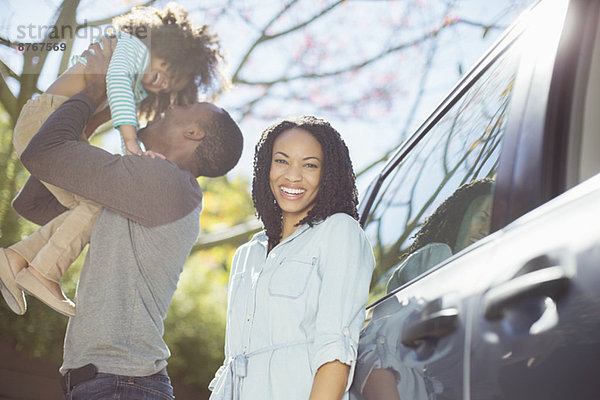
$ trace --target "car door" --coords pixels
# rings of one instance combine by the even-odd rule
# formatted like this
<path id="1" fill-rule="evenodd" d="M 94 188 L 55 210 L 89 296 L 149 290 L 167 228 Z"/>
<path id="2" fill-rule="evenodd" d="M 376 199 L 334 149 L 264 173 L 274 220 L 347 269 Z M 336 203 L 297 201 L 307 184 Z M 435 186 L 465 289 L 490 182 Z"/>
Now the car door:
<path id="1" fill-rule="evenodd" d="M 496 183 L 501 150 L 506 137 L 507 115 L 514 101 L 513 90 L 522 52 L 520 44 L 523 25 L 516 24 L 480 61 L 453 90 L 416 133 L 400 149 L 374 182 L 361 208 L 363 223 L 373 246 L 377 261 L 372 284 L 372 293 L 382 298 L 371 307 L 370 321 L 361 334 L 358 357 L 351 395 L 355 399 L 461 399 L 465 392 L 465 342 L 468 300 L 474 298 L 482 288 L 477 286 L 480 266 L 489 262 L 496 234 L 490 234 L 490 219 L 496 196 Z"/>
<path id="2" fill-rule="evenodd" d="M 600 95 L 600 3 L 596 1 L 572 1 L 563 9 L 566 14 L 561 30 L 560 41 L 555 55 L 542 52 L 531 56 L 531 66 L 553 57 L 550 75 L 541 76 L 541 70 L 531 69 L 529 85 L 514 90 L 527 92 L 523 97 L 536 100 L 544 106 L 540 109 L 524 108 L 518 117 L 519 136 L 529 135 L 526 127 L 538 126 L 540 141 L 526 153 L 514 154 L 512 169 L 512 200 L 504 203 L 518 215 L 545 198 L 551 200 L 520 217 L 498 233 L 492 258 L 481 266 L 481 278 L 476 286 L 485 288 L 470 300 L 467 333 L 469 351 L 465 398 L 478 399 L 600 399 L 600 267 L 600 169 L 600 118 L 598 111 Z M 538 154 L 538 167 L 525 170 L 521 168 L 533 154 Z M 536 199 L 526 189 L 536 182 Z"/>

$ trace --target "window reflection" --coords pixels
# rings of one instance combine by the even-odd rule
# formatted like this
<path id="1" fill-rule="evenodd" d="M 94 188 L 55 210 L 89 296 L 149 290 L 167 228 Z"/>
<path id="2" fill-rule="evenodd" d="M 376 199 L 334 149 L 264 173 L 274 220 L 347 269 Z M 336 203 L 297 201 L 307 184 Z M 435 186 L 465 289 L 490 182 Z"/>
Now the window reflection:
<path id="1" fill-rule="evenodd" d="M 401 262 L 394 270 L 387 284 L 387 293 L 410 281 L 459 251 L 489 234 L 492 199 L 494 180 L 485 178 L 473 181 L 460 187 L 439 206 L 425 221 L 416 235 L 414 242 L 401 257 Z"/>
<path id="2" fill-rule="evenodd" d="M 414 147 L 411 152 L 387 178 L 372 208 L 372 212 L 367 221 L 366 230 L 374 247 L 377 263 L 372 282 L 374 297 L 378 297 L 385 292 L 387 282 L 399 263 L 424 246 L 413 244 L 425 222 L 461 186 L 486 179 L 490 181 L 495 177 L 506 118 L 516 70 L 516 60 L 509 54 L 504 54 L 469 88 L 435 124 Z M 426 250 L 421 250 L 421 258 L 428 258 L 421 268 L 414 268 L 411 279 L 428 269 L 425 265 L 435 265 L 457 251 L 457 240 L 465 240 L 460 247 L 470 244 L 484 236 L 479 233 L 464 231 L 462 239 L 458 237 L 459 231 L 458 222 L 453 237 L 438 242 L 447 244 L 445 251 L 433 245 L 429 249 L 431 254 L 425 254 Z M 452 224 L 451 219 L 463 219 L 465 210 L 454 215 L 446 214 L 447 224 Z M 491 199 L 485 201 L 485 207 L 491 210 Z M 489 225 L 485 231 L 486 236 L 489 232 Z M 429 243 L 437 242 L 432 239 Z"/>

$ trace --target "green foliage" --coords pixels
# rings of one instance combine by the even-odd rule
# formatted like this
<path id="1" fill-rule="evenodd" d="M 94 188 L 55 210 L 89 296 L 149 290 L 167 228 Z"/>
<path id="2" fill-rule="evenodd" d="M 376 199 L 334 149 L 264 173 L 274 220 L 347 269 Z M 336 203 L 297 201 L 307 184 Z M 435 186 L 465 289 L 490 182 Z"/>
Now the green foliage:
<path id="1" fill-rule="evenodd" d="M 20 239 L 23 230 L 31 229 L 31 227 L 27 228 L 14 211 L 11 206 L 11 202 L 18 190 L 23 184 L 28 175 L 22 166 L 15 153 L 12 144 L 12 136 L 13 130 L 11 124 L 10 118 L 2 106 L 0 104 L 0 171 L 4 171 L 0 175 L 0 246 L 5 246 L 14 242 Z"/>
<path id="2" fill-rule="evenodd" d="M 214 178 L 200 178 L 199 181 L 203 191 L 203 209 L 200 220 L 202 232 L 212 232 L 226 227 L 235 225 L 242 222 L 255 213 L 251 197 L 249 193 L 250 184 L 247 178 L 238 176 L 232 180 L 226 177 Z"/>

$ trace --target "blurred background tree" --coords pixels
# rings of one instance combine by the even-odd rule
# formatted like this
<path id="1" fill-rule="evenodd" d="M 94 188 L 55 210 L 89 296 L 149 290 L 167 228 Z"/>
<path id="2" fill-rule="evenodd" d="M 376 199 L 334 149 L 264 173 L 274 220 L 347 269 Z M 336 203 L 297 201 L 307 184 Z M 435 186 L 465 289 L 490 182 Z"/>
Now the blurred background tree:
<path id="1" fill-rule="evenodd" d="M 358 176 L 359 189 L 366 185 L 377 169 L 418 125 L 456 81 L 531 0 L 504 0 L 490 4 L 453 0 L 368 1 L 319 0 L 205 1 L 199 4 L 190 0 L 180 0 L 197 24 L 208 24 L 219 36 L 229 64 L 224 74 L 231 82 L 231 89 L 221 88 L 209 96 L 231 112 L 242 128 L 246 144 L 240 165 L 226 177 L 199 181 L 205 193 L 201 222 L 202 232 L 184 270 L 166 321 L 166 339 L 173 353 L 168 365 L 179 399 L 206 397 L 208 383 L 222 359 L 228 273 L 233 250 L 261 228 L 255 218 L 249 190 L 253 149 L 261 131 L 275 119 L 289 115 L 314 114 L 329 120 L 346 138 Z M 167 1 L 140 2 L 116 0 L 109 4 L 87 0 L 50 0 L 36 5 L 10 0 L 0 21 L 0 171 L 0 242 L 0 247 L 8 246 L 31 232 L 36 226 L 15 215 L 9 204 L 28 175 L 14 154 L 11 142 L 13 127 L 25 102 L 37 93 L 41 93 L 68 65 L 70 57 L 86 48 L 90 41 L 92 29 L 109 25 L 113 17 L 139 5 L 163 6 Z M 29 297 L 29 310 L 25 316 L 17 317 L 0 301 L 0 340 L 9 341 L 26 354 L 60 363 L 66 319 Z M 118 152 L 118 143 L 109 123 L 99 129 L 93 143 Z M 18 51 L 18 42 L 64 43 L 65 51 Z M 83 260 L 83 254 L 64 279 L 63 286 L 72 299 Z M 72 26 L 76 34 L 58 36 L 52 27 Z M 20 37 L 18 27 L 40 26 L 26 37 Z"/>

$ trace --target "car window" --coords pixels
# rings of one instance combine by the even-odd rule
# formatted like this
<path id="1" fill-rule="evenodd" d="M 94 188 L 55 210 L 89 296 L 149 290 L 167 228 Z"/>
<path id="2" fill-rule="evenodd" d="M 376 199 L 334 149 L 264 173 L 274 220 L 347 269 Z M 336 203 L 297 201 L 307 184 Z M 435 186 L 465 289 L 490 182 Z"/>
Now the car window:
<path id="1" fill-rule="evenodd" d="M 495 176 L 517 67 L 517 52 L 509 49 L 495 60 L 431 127 L 410 152 L 386 178 L 371 209 L 365 228 L 373 245 L 377 263 L 373 279 L 372 297 L 376 298 L 414 279 L 457 252 L 486 236 L 489 232 Z"/>

